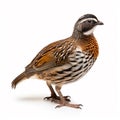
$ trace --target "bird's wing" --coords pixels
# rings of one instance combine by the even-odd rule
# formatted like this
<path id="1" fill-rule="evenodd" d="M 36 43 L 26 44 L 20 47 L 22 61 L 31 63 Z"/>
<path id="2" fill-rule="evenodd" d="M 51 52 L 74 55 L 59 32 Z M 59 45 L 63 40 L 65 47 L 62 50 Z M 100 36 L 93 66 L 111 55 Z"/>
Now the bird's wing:
<path id="1" fill-rule="evenodd" d="M 69 39 L 61 40 L 50 44 L 41 50 L 37 55 L 27 67 L 26 65 L 26 69 L 29 73 L 30 70 L 41 71 L 52 68 L 52 67 L 59 66 L 66 63 L 68 61 L 68 57 L 72 52 L 75 48 L 75 46 L 73 44 L 75 43 L 74 40 L 70 40 L 70 37 Z"/>

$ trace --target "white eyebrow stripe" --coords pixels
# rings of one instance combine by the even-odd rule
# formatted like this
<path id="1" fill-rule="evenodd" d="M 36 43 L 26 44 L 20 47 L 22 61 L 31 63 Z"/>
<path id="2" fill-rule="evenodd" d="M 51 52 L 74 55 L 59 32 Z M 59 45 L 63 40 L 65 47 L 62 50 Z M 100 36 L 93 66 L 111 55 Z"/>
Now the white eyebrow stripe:
<path id="1" fill-rule="evenodd" d="M 82 23 L 89 20 L 93 20 L 93 21 L 97 22 L 97 19 L 93 18 L 87 18 L 80 21 L 80 23 Z"/>

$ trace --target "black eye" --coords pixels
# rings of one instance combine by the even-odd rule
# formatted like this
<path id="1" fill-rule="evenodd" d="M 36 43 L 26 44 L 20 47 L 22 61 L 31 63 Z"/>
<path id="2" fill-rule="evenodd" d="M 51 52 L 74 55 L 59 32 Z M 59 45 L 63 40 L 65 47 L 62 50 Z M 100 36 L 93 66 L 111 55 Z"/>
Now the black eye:
<path id="1" fill-rule="evenodd" d="M 88 20 L 88 23 L 92 23 L 93 21 L 92 20 Z"/>
<path id="2" fill-rule="evenodd" d="M 97 22 L 93 20 L 88 20 L 87 22 L 90 24 L 95 25 Z"/>

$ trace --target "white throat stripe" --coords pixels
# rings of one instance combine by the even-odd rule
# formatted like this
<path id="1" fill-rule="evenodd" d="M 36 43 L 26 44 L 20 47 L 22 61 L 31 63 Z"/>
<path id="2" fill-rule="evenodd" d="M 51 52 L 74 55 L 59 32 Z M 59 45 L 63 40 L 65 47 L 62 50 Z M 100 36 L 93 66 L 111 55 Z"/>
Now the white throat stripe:
<path id="1" fill-rule="evenodd" d="M 94 26 L 93 28 L 88 31 L 87 31 L 82 34 L 87 35 L 88 35 L 92 34 L 95 28 Z"/>

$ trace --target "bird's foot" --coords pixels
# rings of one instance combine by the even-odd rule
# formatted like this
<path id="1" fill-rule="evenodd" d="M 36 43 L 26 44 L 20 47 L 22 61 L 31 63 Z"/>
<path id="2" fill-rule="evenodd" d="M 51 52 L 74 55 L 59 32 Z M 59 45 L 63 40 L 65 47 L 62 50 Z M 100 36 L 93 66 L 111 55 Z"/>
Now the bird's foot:
<path id="1" fill-rule="evenodd" d="M 72 100 L 70 100 L 70 96 L 66 96 L 62 97 L 64 98 L 64 101 L 61 101 L 59 96 L 55 95 L 54 96 L 46 97 L 45 96 L 44 100 L 51 100 L 49 101 L 54 102 L 58 104 L 55 108 L 58 108 L 66 106 L 69 107 L 73 108 L 82 109 L 81 107 L 84 105 L 80 104 L 74 104 L 68 103 Z"/>
<path id="2" fill-rule="evenodd" d="M 71 104 L 67 102 L 63 103 L 57 103 L 60 105 L 58 105 L 54 108 L 59 108 L 65 106 L 73 108 L 82 109 L 82 106 L 84 105 L 80 104 Z"/>
<path id="3" fill-rule="evenodd" d="M 56 95 L 55 96 L 45 97 L 44 100 L 50 100 L 52 102 L 56 102 L 56 103 L 60 102 L 60 97 Z M 64 98 L 66 102 L 70 102 L 71 101 L 70 98 L 72 97 L 68 96 L 64 96 Z"/>

